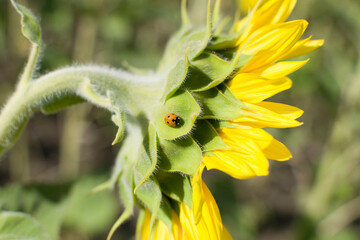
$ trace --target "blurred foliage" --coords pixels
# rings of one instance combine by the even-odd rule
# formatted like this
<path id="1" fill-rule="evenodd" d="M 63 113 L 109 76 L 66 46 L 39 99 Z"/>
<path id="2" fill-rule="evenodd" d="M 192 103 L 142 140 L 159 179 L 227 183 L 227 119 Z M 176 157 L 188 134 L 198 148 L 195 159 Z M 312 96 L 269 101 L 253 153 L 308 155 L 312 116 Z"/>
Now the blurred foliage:
<path id="1" fill-rule="evenodd" d="M 271 162 L 271 175 L 243 181 L 234 180 L 216 171 L 206 173 L 206 180 L 218 203 L 225 224 L 235 239 L 278 239 L 356 240 L 360 235 L 360 147 L 360 17 L 360 2 L 356 0 L 300 0 L 291 18 L 306 18 L 310 23 L 308 31 L 317 39 L 325 39 L 325 46 L 309 56 L 312 61 L 291 76 L 294 81 L 293 89 L 275 96 L 272 100 L 297 106 L 305 111 L 301 120 L 305 125 L 295 129 L 268 130 L 276 137 L 287 145 L 295 157 L 287 163 Z M 74 142 L 70 134 L 65 136 L 66 121 L 71 121 L 65 112 L 48 116 L 37 114 L 30 122 L 25 134 L 0 164 L 0 209 L 10 211 L 23 211 L 29 213 L 54 236 L 60 230 L 62 239 L 104 239 L 119 211 L 117 193 L 101 192 L 92 196 L 88 194 L 91 188 L 105 180 L 107 176 L 91 173 L 100 169 L 109 174 L 119 147 L 110 147 L 116 129 L 109 120 L 109 115 L 103 111 L 86 106 L 82 118 L 82 137 Z M 144 68 L 154 68 L 160 58 L 168 38 L 180 25 L 179 1 L 155 0 L 151 1 L 141 0 L 48 0 L 44 1 L 21 1 L 35 12 L 41 19 L 46 47 L 39 73 L 44 73 L 65 65 L 90 62 L 110 65 L 116 67 L 127 67 L 126 61 L 131 65 Z M 28 42 L 21 36 L 18 16 L 7 1 L 2 1 L 0 8 L 0 102 L 4 103 L 14 88 L 19 73 L 22 69 L 29 50 Z M 69 173 L 74 167 L 67 168 L 66 155 L 62 155 L 65 144 L 78 146 L 78 170 Z M 190 1 L 190 16 L 200 23 L 204 18 L 205 0 Z M 134 235 L 134 219 L 122 226 L 114 238 L 129 239 Z M 223 13 L 232 14 L 236 1 L 223 1 Z M 67 129 L 71 133 L 77 129 Z"/>

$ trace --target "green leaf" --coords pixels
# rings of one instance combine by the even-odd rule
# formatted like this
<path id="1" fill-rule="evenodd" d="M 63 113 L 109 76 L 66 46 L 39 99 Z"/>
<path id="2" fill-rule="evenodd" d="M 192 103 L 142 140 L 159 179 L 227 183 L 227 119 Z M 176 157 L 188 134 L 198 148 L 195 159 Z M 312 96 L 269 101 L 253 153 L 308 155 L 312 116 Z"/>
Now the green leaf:
<path id="1" fill-rule="evenodd" d="M 71 187 L 71 184 L 66 184 L 56 185 L 52 184 L 44 185 L 34 184 L 36 185 L 19 186 L 21 185 L 10 185 L 0 189 L 0 209 L 7 211 L 22 211 L 25 213 L 31 214 L 33 218 L 37 220 L 47 232 L 52 239 L 57 239 L 60 232 L 60 228 L 63 218 L 67 195 Z"/>
<path id="2" fill-rule="evenodd" d="M 52 239 L 49 234 L 45 231 L 38 221 L 29 215 L 24 213 L 4 211 L 0 213 L 0 239 L 5 240 L 50 240 Z"/>
<path id="3" fill-rule="evenodd" d="M 222 91 L 218 88 L 213 88 L 207 91 L 192 93 L 196 100 L 202 103 L 202 114 L 200 117 L 203 119 L 210 119 L 231 120 L 237 118 L 244 115 L 246 111 L 243 111 L 244 105 L 238 100 L 232 98 L 227 88 L 223 87 L 224 91 Z"/>
<path id="4" fill-rule="evenodd" d="M 161 187 L 162 192 L 169 197 L 179 202 L 183 202 L 192 209 L 192 189 L 190 181 L 188 177 L 188 176 L 179 173 L 173 172 L 172 173 L 159 170 L 158 172 L 157 170 L 156 176 L 158 180 Z"/>
<path id="5" fill-rule="evenodd" d="M 185 135 L 189 133 L 192 128 L 197 117 L 200 113 L 200 108 L 199 106 L 191 94 L 187 91 L 179 89 L 171 98 L 166 101 L 164 105 L 159 106 L 156 112 L 155 110 L 154 119 L 155 125 L 158 134 L 160 138 L 171 140 Z M 176 113 L 180 118 L 180 123 L 177 127 L 172 127 L 167 125 L 164 120 L 165 116 L 170 113 Z"/>
<path id="6" fill-rule="evenodd" d="M 16 10 L 21 16 L 22 32 L 25 37 L 33 43 L 38 45 L 41 46 L 42 44 L 41 34 L 41 30 L 40 25 L 34 14 L 28 9 L 22 5 L 17 3 L 13 0 L 11 0 L 12 5 L 13 5 Z"/>
<path id="7" fill-rule="evenodd" d="M 92 194 L 91 191 L 97 185 L 104 182 L 108 178 L 107 174 L 93 174 L 80 178 L 74 185 L 66 202 L 67 203 L 63 224 L 66 228 L 75 230 L 79 232 L 89 234 L 87 235 L 93 236 L 107 231 L 109 226 L 114 223 L 118 210 L 118 204 L 115 195 L 109 191 L 104 191 Z"/>
<path id="8" fill-rule="evenodd" d="M 193 135 L 197 142 L 201 145 L 203 152 L 210 151 L 221 149 L 227 149 L 229 148 L 217 133 L 217 132 L 213 126 L 206 120 L 200 120 L 197 122 L 197 126 L 193 134 Z"/>
<path id="9" fill-rule="evenodd" d="M 176 65 L 169 73 L 167 77 L 167 84 L 165 88 L 163 98 L 162 96 L 162 101 L 163 103 L 177 91 L 181 85 L 185 80 L 187 75 L 189 64 L 187 54 L 185 54 L 185 58 L 180 60 Z"/>
<path id="10" fill-rule="evenodd" d="M 196 172 L 202 160 L 202 153 L 200 148 L 191 136 L 187 136 L 182 138 L 174 140 L 169 141 L 164 139 L 159 139 L 159 151 L 160 161 L 159 165 L 160 169 L 171 172 L 181 172 L 185 174 L 191 175 L 195 175 Z"/>
<path id="11" fill-rule="evenodd" d="M 75 94 L 70 94 L 62 96 L 61 97 L 57 96 L 55 96 L 52 100 L 41 107 L 41 109 L 42 113 L 47 114 L 53 114 L 67 107 L 77 104 L 85 102 L 85 100 L 79 96 Z"/>
<path id="12" fill-rule="evenodd" d="M 149 124 L 147 135 L 145 137 L 139 151 L 139 158 L 135 165 L 135 172 L 134 176 L 135 184 L 135 194 L 139 188 L 143 183 L 147 181 L 155 169 L 157 161 L 157 140 L 156 131 L 153 125 Z"/>

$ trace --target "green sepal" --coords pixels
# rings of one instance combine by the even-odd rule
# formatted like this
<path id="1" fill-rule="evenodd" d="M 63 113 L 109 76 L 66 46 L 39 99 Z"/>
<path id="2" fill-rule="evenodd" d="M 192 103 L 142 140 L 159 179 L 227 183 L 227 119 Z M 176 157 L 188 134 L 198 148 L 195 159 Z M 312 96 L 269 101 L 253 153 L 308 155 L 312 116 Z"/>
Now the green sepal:
<path id="1" fill-rule="evenodd" d="M 198 101 L 202 103 L 202 115 L 198 118 L 205 119 L 212 119 L 227 120 L 231 120 L 239 117 L 244 115 L 246 111 L 243 111 L 244 105 L 238 100 L 234 101 L 234 100 L 231 96 L 228 91 L 222 91 L 217 87 L 205 91 L 193 93 L 194 98 Z"/>
<path id="2" fill-rule="evenodd" d="M 189 65 L 189 61 L 187 55 L 186 53 L 184 59 L 179 60 L 175 67 L 170 71 L 167 77 L 167 82 L 161 102 L 163 103 L 167 100 L 180 88 L 181 84 L 185 81 L 187 74 Z"/>
<path id="3" fill-rule="evenodd" d="M 128 171 L 133 171 L 134 167 L 134 163 L 137 158 L 138 160 L 138 146 L 141 145 L 142 140 L 141 136 L 133 133 L 132 134 L 128 134 L 121 146 L 120 150 L 116 158 L 115 163 L 110 181 L 110 186 L 112 187 L 118 182 L 120 178 L 123 173 Z"/>
<path id="4" fill-rule="evenodd" d="M 214 127 L 211 125 L 209 121 L 205 120 L 199 120 L 197 123 L 197 127 L 194 132 L 193 135 L 194 137 L 200 145 L 202 149 L 204 152 L 222 149 L 229 149 L 229 148 L 221 138 L 218 134 Z"/>
<path id="5" fill-rule="evenodd" d="M 231 63 L 213 54 L 205 52 L 191 62 L 190 73 L 191 78 L 185 83 L 185 87 L 193 91 L 204 91 L 209 89 L 219 84 L 225 80 L 233 71 L 233 67 Z"/>
<path id="6" fill-rule="evenodd" d="M 238 31 L 238 32 L 227 34 L 229 35 L 224 35 L 214 36 L 207 47 L 207 49 L 212 50 L 222 50 L 226 49 L 233 48 L 236 46 L 236 43 L 243 32 L 244 31 Z"/>
<path id="7" fill-rule="evenodd" d="M 222 83 L 235 72 L 242 68 L 250 59 L 252 56 L 245 55 L 240 52 L 220 52 L 219 56 L 208 52 L 205 52 L 191 62 L 190 71 L 191 81 L 187 81 L 185 84 L 185 87 L 195 92 L 205 91 L 214 87 Z M 223 59 L 230 59 L 228 61 Z"/>
<path id="8" fill-rule="evenodd" d="M 122 202 L 124 206 L 124 210 L 120 216 L 117 220 L 113 225 L 107 237 L 107 240 L 110 240 L 114 233 L 119 227 L 122 223 L 126 221 L 133 213 L 133 211 L 135 204 L 133 192 L 134 188 L 133 181 L 133 170 L 128 168 L 121 176 L 118 182 L 120 197 L 121 195 Z"/>
<path id="9" fill-rule="evenodd" d="M 159 182 L 162 192 L 169 197 L 174 200 L 185 203 L 188 207 L 192 208 L 192 189 L 190 181 L 188 176 L 178 173 L 172 172 L 172 173 L 159 170 L 158 172 L 157 170 L 156 176 Z"/>
<path id="10" fill-rule="evenodd" d="M 161 220 L 168 228 L 169 232 L 171 232 L 172 222 L 172 211 L 171 206 L 167 198 L 163 195 L 159 211 L 157 216 L 159 220 Z"/>
<path id="11" fill-rule="evenodd" d="M 149 124 L 147 133 L 139 150 L 139 156 L 136 162 L 135 167 L 134 177 L 135 183 L 135 188 L 134 192 L 137 193 L 137 191 L 141 186 L 143 184 L 149 179 L 151 175 L 154 171 L 156 167 L 157 159 L 157 140 L 156 131 L 153 125 Z"/>
<path id="12" fill-rule="evenodd" d="M 113 113 L 111 119 L 113 122 L 118 128 L 115 138 L 112 143 L 112 145 L 121 142 L 124 136 L 125 120 L 125 115 L 123 110 L 122 103 L 117 99 L 115 94 L 114 93 L 109 91 L 108 94 L 108 98 L 110 99 L 110 103 L 112 107 L 112 111 Z"/>
<path id="13" fill-rule="evenodd" d="M 56 96 L 49 102 L 41 106 L 41 112 L 44 114 L 53 114 L 64 109 L 64 108 L 77 104 L 85 102 L 85 100 L 79 96 L 75 94 L 69 93 L 69 94 L 64 96 L 64 95 L 60 97 Z"/>
<path id="14" fill-rule="evenodd" d="M 16 10 L 21 16 L 22 33 L 28 40 L 37 45 L 40 46 L 42 45 L 41 28 L 39 23 L 37 19 L 33 13 L 28 9 L 22 5 L 17 3 L 13 0 L 11 0 L 12 5 L 13 5 Z"/>
<path id="15" fill-rule="evenodd" d="M 185 90 L 179 89 L 173 96 L 166 101 L 164 105 L 160 105 L 155 113 L 153 118 L 155 123 L 155 127 L 160 138 L 171 140 L 180 137 L 189 133 L 192 128 L 197 117 L 200 113 L 200 107 L 197 103 L 193 97 L 189 92 Z M 180 118 L 180 122 L 178 126 L 172 127 L 167 125 L 164 120 L 167 114 L 172 113 L 177 114 Z"/>
<path id="16" fill-rule="evenodd" d="M 159 185 L 155 178 L 151 177 L 149 178 L 148 178 L 146 182 L 145 182 L 137 189 L 135 194 L 136 196 L 146 208 L 148 208 L 152 214 L 150 224 L 150 229 L 152 229 L 152 227 L 155 221 L 158 217 L 158 215 L 160 208 L 162 196 L 161 190 Z"/>
<path id="17" fill-rule="evenodd" d="M 202 160 L 202 151 L 198 145 L 191 136 L 187 136 L 179 139 L 169 141 L 164 139 L 159 138 L 159 154 L 160 158 L 159 163 L 159 168 L 165 171 L 172 172 L 179 172 L 190 175 L 195 175 L 196 172 Z"/>
<path id="18" fill-rule="evenodd" d="M 173 65 L 187 52 L 189 60 L 191 60 L 195 58 L 201 54 L 206 48 L 211 38 L 212 32 L 211 13 L 210 2 L 209 0 L 207 11 L 207 24 L 205 29 L 195 31 L 191 31 L 191 24 L 188 23 L 188 20 L 186 20 L 182 27 L 174 36 L 169 42 L 165 50 L 165 53 L 159 66 L 160 71 L 169 67 Z M 184 2 L 182 9 L 186 10 L 186 6 Z"/>

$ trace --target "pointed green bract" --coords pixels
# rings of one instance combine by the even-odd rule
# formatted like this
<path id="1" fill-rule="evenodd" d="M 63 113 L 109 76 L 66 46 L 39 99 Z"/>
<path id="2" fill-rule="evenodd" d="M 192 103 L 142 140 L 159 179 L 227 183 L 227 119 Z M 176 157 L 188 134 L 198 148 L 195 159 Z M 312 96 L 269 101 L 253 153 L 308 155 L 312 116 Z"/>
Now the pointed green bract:
<path id="1" fill-rule="evenodd" d="M 184 59 L 181 59 L 176 65 L 169 73 L 167 77 L 166 85 L 162 99 L 162 102 L 164 102 L 170 97 L 180 88 L 181 84 L 185 81 L 187 74 L 189 65 L 189 61 L 186 53 Z"/>
<path id="2" fill-rule="evenodd" d="M 190 175 L 194 175 L 200 165 L 202 158 L 202 153 L 200 148 L 190 135 L 182 138 L 170 141 L 163 139 L 159 139 L 159 153 L 160 159 L 159 168 L 166 171 L 173 172 L 179 172 Z"/>
<path id="3" fill-rule="evenodd" d="M 160 187 L 156 180 L 154 178 L 150 177 L 136 190 L 136 196 L 141 202 L 143 204 L 151 211 L 152 215 L 151 217 L 150 228 L 151 230 L 154 223 L 158 216 L 159 210 L 160 208 L 162 195 Z"/>
<path id="4" fill-rule="evenodd" d="M 193 97 L 188 91 L 179 89 L 170 99 L 168 99 L 164 105 L 160 105 L 156 111 L 153 118 L 155 123 L 156 130 L 160 138 L 171 140 L 180 137 L 189 133 L 193 126 L 197 117 L 200 113 L 200 108 L 199 106 Z M 180 122 L 178 126 L 174 127 L 168 126 L 165 121 L 166 114 L 174 113 L 180 117 Z"/>
<path id="5" fill-rule="evenodd" d="M 234 48 L 236 45 L 236 43 L 243 32 L 242 31 L 238 31 L 238 32 L 227 34 L 229 35 L 221 35 L 213 37 L 211 41 L 207 47 L 207 49 L 214 50 L 221 50 Z"/>
<path id="6" fill-rule="evenodd" d="M 119 192 L 125 209 L 117 220 L 112 227 L 107 237 L 107 240 L 110 240 L 115 231 L 119 228 L 118 227 L 132 215 L 135 203 L 133 194 L 134 186 L 132 185 L 133 181 L 133 174 L 132 169 L 127 169 L 127 171 L 123 173 L 121 177 L 118 182 L 119 188 Z"/>
<path id="7" fill-rule="evenodd" d="M 169 232 L 171 231 L 172 223 L 172 211 L 171 206 L 166 196 L 163 196 L 162 199 L 160 207 L 158 214 L 158 219 L 162 221 L 167 227 Z"/>
<path id="8" fill-rule="evenodd" d="M 147 135 L 145 137 L 139 151 L 139 157 L 135 165 L 134 179 L 135 181 L 135 188 L 134 192 L 136 193 L 140 186 L 146 181 L 147 181 L 155 169 L 157 161 L 157 140 L 156 131 L 153 125 L 149 124 Z"/>
<path id="9" fill-rule="evenodd" d="M 238 100 L 234 101 L 230 96 L 225 95 L 222 91 L 217 88 L 213 88 L 207 91 L 192 93 L 196 100 L 202 103 L 202 113 L 200 118 L 205 119 L 210 119 L 231 120 L 237 118 L 244 115 L 245 113 L 242 108 L 243 108 L 243 104 Z"/>
<path id="10" fill-rule="evenodd" d="M 179 173 L 173 172 L 167 172 L 159 170 L 158 172 L 157 170 L 156 176 L 159 182 L 161 189 L 165 195 L 166 195 L 172 199 L 177 201 L 180 202 L 184 202 L 188 207 L 192 208 L 192 189 L 190 181 L 188 177 L 188 176 Z"/>
<path id="11" fill-rule="evenodd" d="M 21 15 L 21 19 L 22 31 L 23 35 L 33 43 L 37 44 L 38 46 L 42 46 L 41 31 L 40 25 L 34 14 L 28 9 L 22 5 L 17 3 L 13 0 L 11 0 L 12 5 L 13 5 L 17 12 Z"/>
<path id="12" fill-rule="evenodd" d="M 191 78 L 186 82 L 185 87 L 194 91 L 204 91 L 209 89 L 221 83 L 233 72 L 233 68 L 231 63 L 213 54 L 205 52 L 203 53 L 192 61 L 191 60 L 190 74 Z"/>
<path id="13" fill-rule="evenodd" d="M 139 146 L 142 142 L 142 136 L 135 133 L 130 133 L 125 139 L 117 156 L 115 161 L 115 165 L 111 178 L 111 186 L 114 186 L 119 179 L 121 175 L 125 172 L 129 171 L 133 171 L 135 162 L 138 158 L 138 150 Z"/>
<path id="14" fill-rule="evenodd" d="M 214 127 L 206 120 L 199 120 L 197 123 L 197 127 L 194 132 L 193 134 L 194 138 L 198 141 L 201 147 L 204 152 L 222 149 L 229 149 L 229 148 L 222 139 L 217 133 Z"/>
<path id="15" fill-rule="evenodd" d="M 251 57 L 249 57 L 238 52 L 235 54 L 227 55 L 223 52 L 219 54 L 220 56 L 207 52 L 204 52 L 199 56 L 192 61 L 191 62 L 190 70 L 189 70 L 191 78 L 186 82 L 185 87 L 195 92 L 205 91 L 217 86 L 223 82 L 235 72 L 245 65 L 249 61 Z M 230 60 L 224 60 L 225 58 Z"/>
<path id="16" fill-rule="evenodd" d="M 108 98 L 110 99 L 110 103 L 112 107 L 112 110 L 113 114 L 111 118 L 118 128 L 115 138 L 112 143 L 112 145 L 113 145 L 122 141 L 124 135 L 125 121 L 125 113 L 124 113 L 122 104 L 113 92 L 109 91 L 108 92 Z"/>
<path id="17" fill-rule="evenodd" d="M 184 0 L 182 3 L 182 14 L 183 24 L 181 28 L 177 34 L 171 39 L 167 45 L 165 52 L 159 67 L 159 70 L 163 70 L 174 65 L 181 58 L 182 58 L 186 51 L 190 60 L 195 58 L 201 54 L 207 47 L 208 43 L 211 39 L 212 31 L 212 27 L 210 2 L 209 0 L 207 11 L 207 19 L 206 28 L 198 30 L 194 30 L 189 22 L 186 11 L 186 3 Z"/>

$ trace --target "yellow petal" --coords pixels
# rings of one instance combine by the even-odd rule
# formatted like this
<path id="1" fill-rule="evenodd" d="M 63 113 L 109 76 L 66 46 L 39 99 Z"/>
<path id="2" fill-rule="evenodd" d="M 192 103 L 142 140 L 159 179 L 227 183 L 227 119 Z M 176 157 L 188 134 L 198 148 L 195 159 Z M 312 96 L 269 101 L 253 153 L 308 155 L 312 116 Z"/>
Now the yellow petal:
<path id="1" fill-rule="evenodd" d="M 285 54 L 281 57 L 282 60 L 294 58 L 310 53 L 314 51 L 320 47 L 324 44 L 324 40 L 310 40 L 311 37 L 308 38 L 300 41 L 299 41 Z"/>
<path id="2" fill-rule="evenodd" d="M 274 160 L 281 161 L 289 160 L 292 156 L 290 152 L 286 147 L 286 146 L 277 140 L 275 139 L 273 139 L 269 145 L 263 150 L 265 155 L 268 159 Z"/>
<path id="3" fill-rule="evenodd" d="M 183 231 L 179 218 L 175 212 L 173 210 L 172 212 L 172 227 L 171 231 L 172 237 L 174 240 L 185 240 L 187 239 L 183 237 Z"/>
<path id="4" fill-rule="evenodd" d="M 308 24 L 305 20 L 296 20 L 288 22 L 272 25 L 267 26 L 260 29 L 255 32 L 250 36 L 248 41 L 243 44 L 242 49 L 242 53 L 249 55 L 255 54 L 263 50 L 278 50 L 282 46 L 288 42 L 294 43 L 290 46 L 292 47 L 304 32 Z"/>
<path id="5" fill-rule="evenodd" d="M 246 40 L 252 33 L 258 29 L 267 25 L 271 25 L 284 22 L 288 17 L 296 4 L 296 0 L 269 0 L 264 3 L 261 7 L 244 19 L 237 24 L 237 30 L 242 29 L 245 25 L 245 30 L 243 35 L 239 40 L 239 44 L 246 41 Z"/>
<path id="6" fill-rule="evenodd" d="M 227 231 L 225 227 L 223 226 L 219 210 L 215 201 L 211 193 L 205 183 L 203 182 L 201 177 L 204 165 L 200 167 L 196 175 L 192 178 L 193 188 L 193 206 L 192 210 L 187 206 L 183 203 L 180 204 L 180 221 L 184 229 L 184 239 L 212 239 L 217 240 L 228 239 L 232 239 L 230 235 Z"/>
<path id="7" fill-rule="evenodd" d="M 241 74 L 236 75 L 234 79 L 230 81 L 228 85 L 236 97 L 240 100 L 244 102 L 254 103 L 258 103 L 278 93 L 288 89 L 292 87 L 292 81 L 288 78 L 272 79 L 270 80 L 262 77 L 256 74 L 239 73 Z"/>
<path id="8" fill-rule="evenodd" d="M 141 237 L 138 239 L 149 239 L 150 228 L 151 216 L 151 212 L 149 210 L 145 210 L 145 213 L 141 228 L 141 232 L 140 233 Z"/>
<path id="9" fill-rule="evenodd" d="M 218 130 L 219 134 L 222 138 L 228 139 L 232 139 L 236 142 L 241 145 L 243 140 L 241 139 L 247 139 L 247 141 L 252 141 L 259 146 L 260 149 L 263 153 L 267 159 L 282 161 L 290 159 L 292 156 L 289 150 L 280 142 L 275 139 L 268 133 L 262 129 L 256 128 L 252 128 L 241 126 L 238 128 L 225 128 Z"/>
<path id="10" fill-rule="evenodd" d="M 284 128 L 295 127 L 303 124 L 295 120 L 284 115 L 279 114 L 266 108 L 253 104 L 247 103 L 243 103 L 252 110 L 247 110 L 249 113 L 249 115 L 246 115 L 233 120 L 231 121 L 235 125 L 239 123 L 243 125 L 260 128 L 269 127 L 280 128 Z M 298 117 L 299 112 L 295 113 Z"/>
<path id="11" fill-rule="evenodd" d="M 180 214 L 179 218 L 184 231 L 184 239 L 189 239 L 200 240 L 199 238 L 199 234 L 196 226 L 193 214 L 191 210 L 186 204 L 182 203 L 180 205 Z"/>
<path id="12" fill-rule="evenodd" d="M 261 74 L 263 77 L 271 79 L 275 79 L 284 77 L 299 69 L 306 64 L 309 60 L 308 58 L 307 60 L 301 61 L 285 61 L 276 63 L 273 65 L 269 67 L 264 71 Z"/>
<path id="13" fill-rule="evenodd" d="M 208 169 L 217 169 L 226 173 L 234 178 L 243 179 L 251 178 L 257 176 L 268 175 L 268 169 L 269 165 L 267 160 L 260 150 L 252 155 L 248 155 L 241 154 L 237 152 L 228 150 L 230 151 L 213 151 L 214 156 L 205 156 L 203 161 Z"/>
<path id="14" fill-rule="evenodd" d="M 156 229 L 154 234 L 152 238 L 150 239 L 157 240 L 170 240 L 170 236 L 168 227 L 161 221 L 159 220 L 158 219 L 157 224 L 155 227 Z"/>
<path id="15" fill-rule="evenodd" d="M 259 69 L 265 69 L 272 65 L 288 52 L 296 43 L 301 36 L 305 30 L 308 24 L 305 20 L 296 20 L 294 21 L 288 22 L 267 27 L 260 29 L 250 36 L 249 41 L 245 42 L 243 46 L 240 46 L 240 51 L 245 54 L 251 55 L 255 54 L 249 61 L 239 72 L 250 72 L 259 71 Z"/>
<path id="16" fill-rule="evenodd" d="M 303 115 L 303 110 L 300 109 L 293 106 L 288 105 L 280 103 L 268 102 L 260 102 L 262 103 L 257 103 L 256 105 L 267 109 L 283 116 L 292 119 L 296 119 Z"/>

